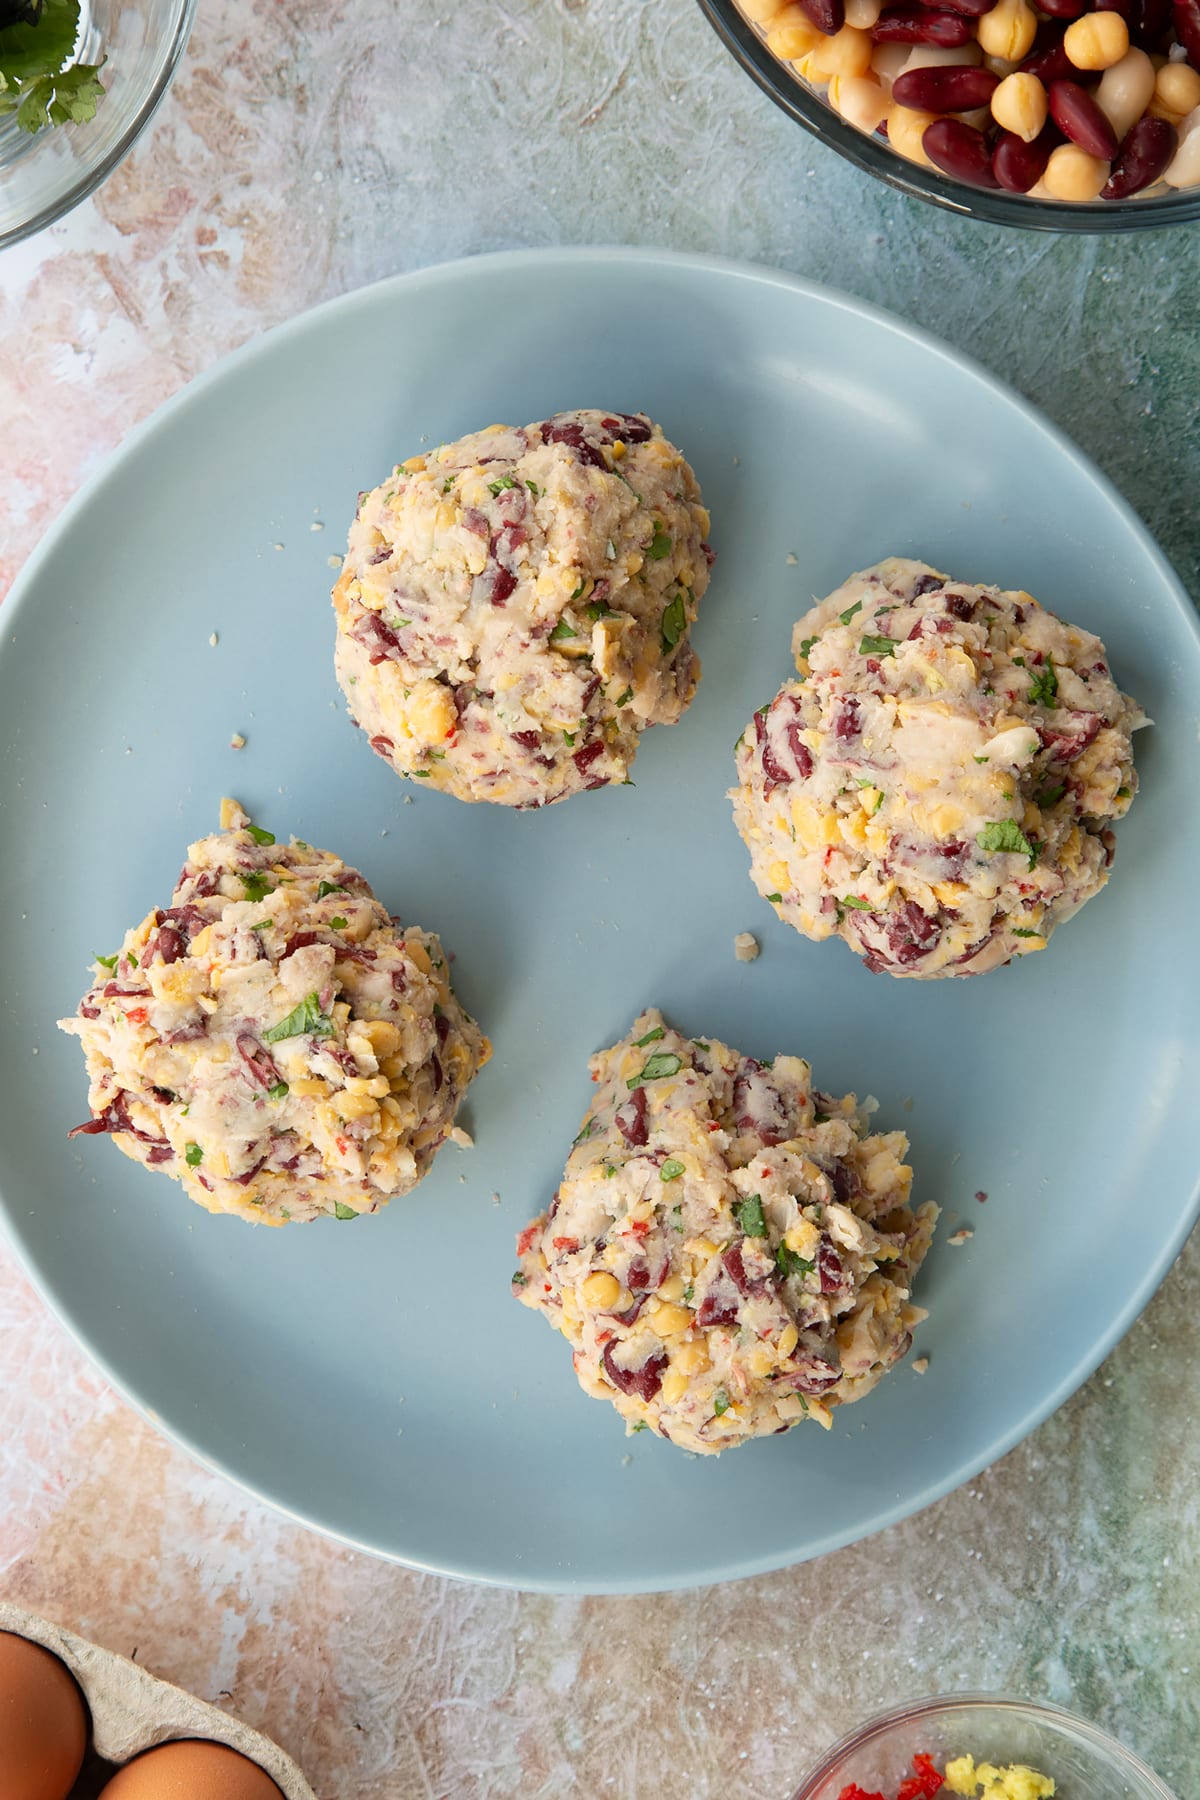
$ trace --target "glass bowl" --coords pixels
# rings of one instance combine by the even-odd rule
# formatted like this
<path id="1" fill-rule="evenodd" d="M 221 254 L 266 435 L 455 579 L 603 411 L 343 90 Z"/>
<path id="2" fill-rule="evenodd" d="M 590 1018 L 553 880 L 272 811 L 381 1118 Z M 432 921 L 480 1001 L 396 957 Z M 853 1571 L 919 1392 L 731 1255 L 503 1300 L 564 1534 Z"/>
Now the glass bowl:
<path id="1" fill-rule="evenodd" d="M 91 193 L 118 166 L 150 119 L 168 87 L 189 37 L 196 0 L 82 0 L 80 26 L 74 60 L 88 64 L 107 58 L 100 77 L 106 91 L 91 122 L 47 126 L 33 136 L 19 128 L 13 115 L 0 116 L 0 249 L 17 242 L 57 220 Z"/>
<path id="2" fill-rule="evenodd" d="M 771 99 L 796 122 L 854 164 L 902 192 L 967 217 L 1034 230 L 1099 233 L 1161 227 L 1200 220 L 1200 188 L 1125 200 L 1070 203 L 972 187 L 933 168 L 914 164 L 888 147 L 884 138 L 869 136 L 843 120 L 817 91 L 807 85 L 788 64 L 776 57 L 760 34 L 732 0 L 699 0 L 702 11 L 733 56 Z"/>
<path id="3" fill-rule="evenodd" d="M 844 1786 L 852 1782 L 891 1796 L 911 1769 L 914 1754 L 929 1753 L 940 1768 L 950 1758 L 969 1753 L 978 1761 L 1027 1764 L 1055 1780 L 1058 1800 L 1175 1800 L 1165 1784 L 1131 1752 L 1092 1724 L 1057 1707 L 1014 1698 L 963 1693 L 913 1701 L 875 1717 L 836 1744 L 796 1790 L 792 1800 L 836 1800 Z"/>

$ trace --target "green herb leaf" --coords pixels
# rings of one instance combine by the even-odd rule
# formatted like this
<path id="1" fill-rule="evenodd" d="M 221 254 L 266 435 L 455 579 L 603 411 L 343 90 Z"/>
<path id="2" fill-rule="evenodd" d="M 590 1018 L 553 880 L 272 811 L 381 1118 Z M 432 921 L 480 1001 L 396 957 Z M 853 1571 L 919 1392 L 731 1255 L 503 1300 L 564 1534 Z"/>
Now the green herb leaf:
<path id="1" fill-rule="evenodd" d="M 768 902 L 778 904 L 782 904 L 782 896 L 780 892 L 774 892 L 765 896 Z"/>
<path id="2" fill-rule="evenodd" d="M 602 602 L 590 602 L 585 609 L 588 618 L 591 622 L 596 622 L 605 617 L 614 617 L 618 616 L 615 611 Z"/>
<path id="3" fill-rule="evenodd" d="M 1024 657 L 1014 657 L 1013 660 L 1015 666 L 1025 668 L 1026 664 Z"/>
<path id="4" fill-rule="evenodd" d="M 519 1287 L 527 1285 L 528 1277 L 519 1270 L 514 1272 L 511 1278 L 511 1285 L 515 1287 Z"/>
<path id="5" fill-rule="evenodd" d="M 580 634 L 564 619 L 560 619 L 553 629 L 550 635 L 550 641 L 555 642 L 575 638 Z"/>
<path id="6" fill-rule="evenodd" d="M 502 491 L 514 488 L 517 484 L 513 476 L 504 476 L 488 484 L 489 490 L 493 497 L 497 497 Z"/>
<path id="7" fill-rule="evenodd" d="M 859 651 L 861 655 L 878 657 L 887 656 L 894 656 L 896 645 L 900 641 L 887 636 L 875 635 L 866 635 L 860 640 Z"/>
<path id="8" fill-rule="evenodd" d="M 987 764 L 990 760 L 988 756 L 984 755 L 974 755 L 973 760 L 978 764 Z"/>
<path id="9" fill-rule="evenodd" d="M 692 1043 L 704 1053 L 709 1053 L 711 1049 L 710 1043 L 693 1038 Z"/>
<path id="10" fill-rule="evenodd" d="M 640 1433 L 650 1428 L 645 1420 L 637 1420 L 632 1424 L 631 1431 L 634 1433 Z"/>
<path id="11" fill-rule="evenodd" d="M 669 1182 L 679 1178 L 685 1173 L 685 1165 L 681 1160 L 670 1158 L 663 1163 L 660 1172 L 661 1181 Z"/>
<path id="12" fill-rule="evenodd" d="M 202 1162 L 203 1154 L 201 1146 L 194 1142 L 188 1142 L 185 1148 L 185 1160 L 188 1166 L 196 1167 Z"/>
<path id="13" fill-rule="evenodd" d="M 684 1303 L 690 1306 L 694 1298 L 694 1282 L 689 1282 L 685 1287 L 682 1296 Z"/>
<path id="14" fill-rule="evenodd" d="M 1048 786 L 1040 791 L 1036 797 L 1037 803 L 1040 808 L 1048 808 L 1056 803 L 1066 791 L 1065 782 L 1056 785 Z"/>
<path id="15" fill-rule="evenodd" d="M 336 915 L 328 921 L 329 928 L 336 930 L 346 930 L 348 922 L 344 916 Z"/>
<path id="16" fill-rule="evenodd" d="M 577 733 L 571 732 L 564 730 L 563 735 L 566 743 L 568 747 L 573 747 L 576 740 Z"/>
<path id="17" fill-rule="evenodd" d="M 573 1145 L 577 1145 L 587 1140 L 592 1134 L 595 1124 L 594 1119 L 589 1115 L 583 1122 L 580 1130 L 573 1141 Z"/>
<path id="18" fill-rule="evenodd" d="M 726 1391 L 722 1389 L 715 1393 L 713 1399 L 713 1405 L 715 1416 L 721 1416 L 727 1411 L 730 1405 L 730 1400 Z"/>
<path id="19" fill-rule="evenodd" d="M 654 1041 L 661 1040 L 665 1034 L 665 1029 L 662 1025 L 650 1030 L 640 1039 L 636 1041 L 633 1047 L 641 1048 Z"/>
<path id="20" fill-rule="evenodd" d="M 862 610 L 863 601 L 859 601 L 843 612 L 839 616 L 840 621 L 843 626 L 848 626 L 856 615 Z"/>
<path id="21" fill-rule="evenodd" d="M 1121 798 L 1130 798 L 1132 791 L 1130 787 L 1126 786 L 1120 786 L 1116 791 L 1116 797 Z"/>
<path id="22" fill-rule="evenodd" d="M 798 652 L 799 656 L 807 659 L 809 653 L 812 647 L 818 640 L 818 633 L 808 637 L 801 642 Z"/>
<path id="23" fill-rule="evenodd" d="M 248 833 L 256 843 L 262 846 L 274 845 L 276 841 L 274 834 L 251 823 L 246 828 Z"/>
<path id="24" fill-rule="evenodd" d="M 677 593 L 664 610 L 661 619 L 661 636 L 664 649 L 669 651 L 677 645 L 685 630 L 687 622 L 685 605 L 682 593 Z"/>
<path id="25" fill-rule="evenodd" d="M 244 898 L 256 902 L 263 900 L 267 895 L 275 890 L 274 885 L 270 882 L 265 874 L 259 871 L 254 871 L 239 876 L 244 892 Z"/>
<path id="26" fill-rule="evenodd" d="M 615 1165 L 610 1164 L 606 1164 L 604 1173 L 606 1178 L 611 1178 L 615 1177 L 618 1171 Z"/>
<path id="27" fill-rule="evenodd" d="M 426 779 L 430 778 L 431 773 L 428 769 L 420 770 L 415 769 L 408 771 L 409 775 L 415 778 Z"/>
<path id="28" fill-rule="evenodd" d="M 451 474 L 443 483 L 442 490 L 443 494 L 449 493 L 455 483 L 457 478 L 457 474 Z"/>
<path id="29" fill-rule="evenodd" d="M 754 1195 L 734 1204 L 733 1209 L 734 1217 L 740 1228 L 746 1235 L 756 1237 L 766 1237 L 767 1230 L 760 1195 Z"/>
<path id="30" fill-rule="evenodd" d="M 677 1054 L 658 1052 L 649 1057 L 638 1075 L 628 1079 L 626 1083 L 628 1089 L 633 1090 L 649 1081 L 666 1078 L 678 1072 L 681 1066 L 681 1060 Z"/>
<path id="31" fill-rule="evenodd" d="M 334 1210 L 336 1219 L 343 1220 L 355 1219 L 359 1216 L 355 1209 L 345 1205 L 343 1203 L 335 1201 L 335 1206 Z"/>
<path id="32" fill-rule="evenodd" d="M 1027 698 L 1032 703 L 1049 708 L 1055 707 L 1058 690 L 1058 680 L 1052 662 L 1048 661 L 1036 670 L 1032 680 Z"/>
<path id="33" fill-rule="evenodd" d="M 525 485 L 528 490 L 535 498 L 540 497 L 541 491 L 536 483 L 526 478 Z"/>
<path id="34" fill-rule="evenodd" d="M 874 903 L 852 895 L 842 896 L 840 904 L 845 907 L 857 910 L 871 911 L 875 910 Z"/>
<path id="35" fill-rule="evenodd" d="M 570 596 L 570 600 L 573 601 L 581 597 L 584 592 L 587 585 L 586 577 L 581 579 L 577 587 Z"/>
<path id="36" fill-rule="evenodd" d="M 647 557 L 652 560 L 660 560 L 670 553 L 672 546 L 672 539 L 663 532 L 661 527 L 656 520 L 653 538 L 646 550 Z"/>
<path id="37" fill-rule="evenodd" d="M 629 703 L 633 696 L 633 691 L 631 687 L 627 687 L 621 696 L 618 697 L 616 704 L 618 708 L 622 707 Z"/>
<path id="38" fill-rule="evenodd" d="M 105 90 L 97 77 L 102 64 L 66 66 L 73 52 L 78 31 L 80 11 L 78 0 L 45 0 L 35 24 L 17 23 L 0 30 L 0 114 L 16 112 L 18 127 L 33 135 L 47 125 L 90 121 Z"/>
<path id="39" fill-rule="evenodd" d="M 132 952 L 123 952 L 125 959 L 132 968 L 139 968 L 139 961 L 137 955 Z"/>
<path id="40" fill-rule="evenodd" d="M 776 1266 L 783 1280 L 793 1276 L 805 1277 L 815 1269 L 815 1260 L 806 1259 L 790 1249 L 786 1244 L 781 1243 L 776 1250 Z"/>
<path id="41" fill-rule="evenodd" d="M 117 954 L 110 956 L 96 955 L 93 960 L 97 964 L 105 968 L 111 973 L 115 971 L 119 958 Z"/>
<path id="42" fill-rule="evenodd" d="M 262 1034 L 265 1041 L 272 1043 L 295 1036 L 308 1035 L 323 1038 L 332 1037 L 334 1028 L 331 1020 L 320 1008 L 318 995 L 314 990 L 283 1019 Z"/>
<path id="43" fill-rule="evenodd" d="M 1024 938 L 1040 937 L 1041 933 L 1035 930 L 1023 928 L 1017 928 L 1013 928 L 1013 935 Z"/>
<path id="44" fill-rule="evenodd" d="M 287 1097 L 289 1090 L 289 1086 L 287 1082 L 281 1080 L 270 1088 L 267 1092 L 267 1097 L 273 1100 L 280 1101 Z"/>
<path id="45" fill-rule="evenodd" d="M 259 932 L 270 928 L 273 924 L 273 919 L 269 918 L 252 923 L 250 927 L 252 931 Z"/>
<path id="46" fill-rule="evenodd" d="M 1011 819 L 991 822 L 978 833 L 976 840 L 980 848 L 990 853 L 1021 853 L 1030 857 L 1030 868 L 1036 859 L 1037 852 L 1016 821 Z"/>

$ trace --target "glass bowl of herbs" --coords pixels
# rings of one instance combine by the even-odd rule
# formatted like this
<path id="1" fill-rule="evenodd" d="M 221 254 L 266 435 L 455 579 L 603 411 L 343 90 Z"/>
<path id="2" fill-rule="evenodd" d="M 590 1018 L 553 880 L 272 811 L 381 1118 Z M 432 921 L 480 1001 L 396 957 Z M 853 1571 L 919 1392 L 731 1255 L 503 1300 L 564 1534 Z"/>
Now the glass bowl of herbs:
<path id="1" fill-rule="evenodd" d="M 188 39 L 196 0 L 0 0 L 0 249 L 56 221 L 93 191 L 120 163 L 150 119 L 168 87 Z"/>

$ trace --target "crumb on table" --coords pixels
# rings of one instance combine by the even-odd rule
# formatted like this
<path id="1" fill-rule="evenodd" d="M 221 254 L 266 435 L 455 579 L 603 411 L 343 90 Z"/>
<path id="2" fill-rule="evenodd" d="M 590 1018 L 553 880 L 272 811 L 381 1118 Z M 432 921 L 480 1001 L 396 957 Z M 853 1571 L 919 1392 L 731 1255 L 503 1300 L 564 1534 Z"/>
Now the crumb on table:
<path id="1" fill-rule="evenodd" d="M 974 1233 L 972 1229 L 967 1227 L 961 1227 L 948 1237 L 946 1241 L 951 1247 L 960 1247 L 973 1237 Z"/>
<path id="2" fill-rule="evenodd" d="M 757 939 L 750 932 L 743 932 L 736 935 L 734 939 L 734 951 L 736 959 L 741 962 L 750 962 L 756 959 L 760 953 L 760 946 Z"/>

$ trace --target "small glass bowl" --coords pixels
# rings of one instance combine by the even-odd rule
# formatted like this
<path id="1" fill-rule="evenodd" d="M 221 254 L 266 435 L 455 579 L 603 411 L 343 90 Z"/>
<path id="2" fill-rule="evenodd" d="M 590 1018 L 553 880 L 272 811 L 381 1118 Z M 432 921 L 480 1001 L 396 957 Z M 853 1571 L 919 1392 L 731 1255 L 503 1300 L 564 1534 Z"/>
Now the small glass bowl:
<path id="1" fill-rule="evenodd" d="M 926 1752 L 940 1768 L 948 1759 L 970 1753 L 979 1762 L 1028 1764 L 1055 1781 L 1060 1800 L 1175 1800 L 1165 1784 L 1133 1754 L 1092 1724 L 1057 1707 L 1010 1697 L 963 1694 L 917 1700 L 880 1714 L 839 1741 L 797 1788 L 792 1800 L 837 1800 L 842 1788 L 854 1781 L 865 1789 L 891 1795 L 912 1769 L 913 1755 Z"/>
<path id="2" fill-rule="evenodd" d="M 888 147 L 884 138 L 867 135 L 843 120 L 817 91 L 807 85 L 788 64 L 778 59 L 733 0 L 699 0 L 702 11 L 733 56 L 771 99 L 797 123 L 854 164 L 902 192 L 967 217 L 1034 230 L 1100 233 L 1162 227 L 1200 220 L 1200 188 L 1116 201 L 1064 202 L 969 186 L 935 169 L 915 164 Z"/>
<path id="3" fill-rule="evenodd" d="M 94 64 L 107 57 L 100 76 L 106 91 L 91 122 L 46 126 L 33 136 L 19 128 L 13 115 L 0 116 L 0 250 L 55 222 L 92 192 L 119 165 L 149 121 L 171 81 L 190 32 L 197 0 L 83 0 L 75 61 Z"/>

